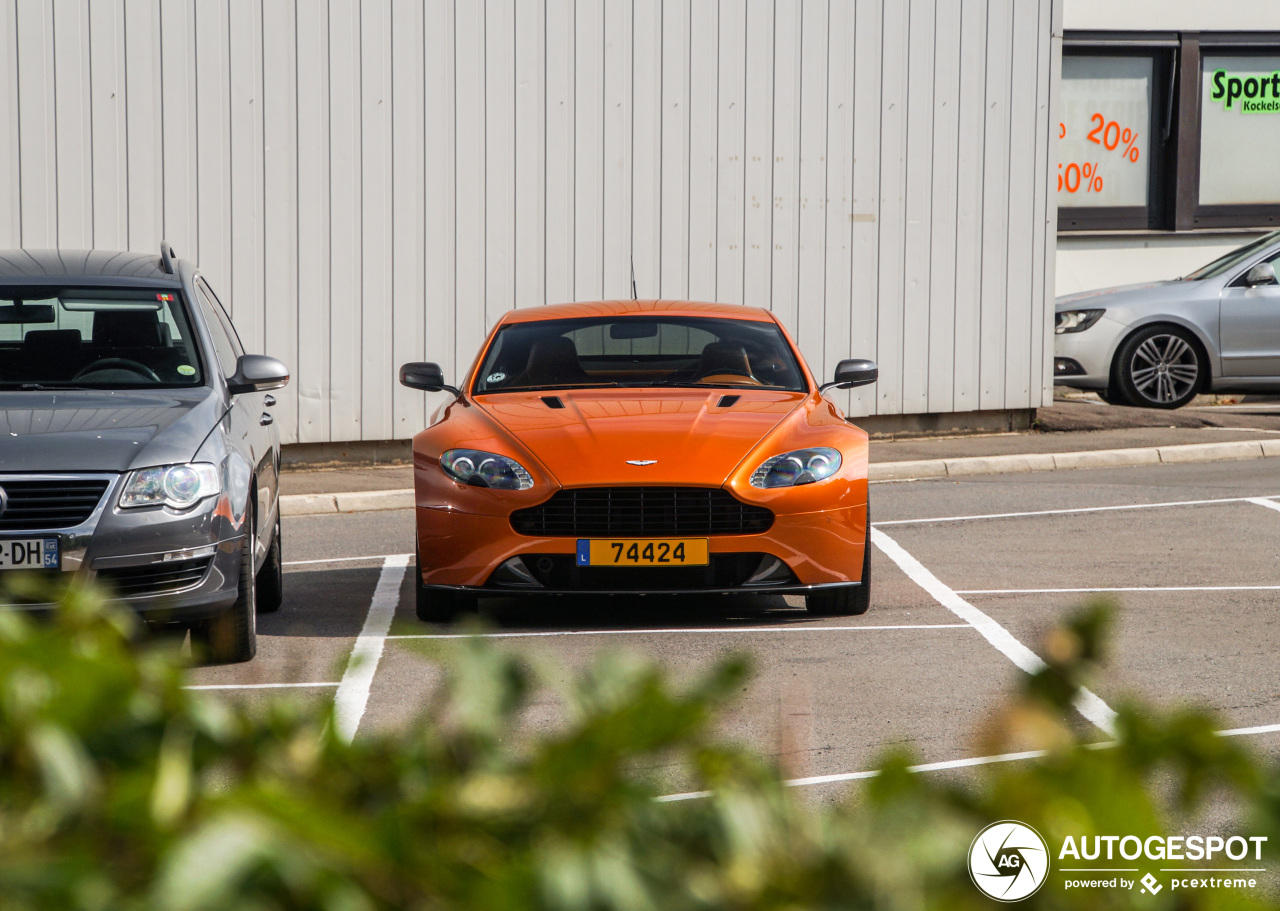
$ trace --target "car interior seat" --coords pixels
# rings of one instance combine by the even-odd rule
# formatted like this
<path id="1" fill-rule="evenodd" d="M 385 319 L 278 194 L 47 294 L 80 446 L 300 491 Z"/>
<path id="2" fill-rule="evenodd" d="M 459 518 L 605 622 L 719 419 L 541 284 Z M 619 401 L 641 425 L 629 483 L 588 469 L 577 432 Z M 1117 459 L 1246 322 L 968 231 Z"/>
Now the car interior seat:
<path id="1" fill-rule="evenodd" d="M 82 364 L 82 339 L 79 329 L 51 329 L 47 330 L 29 330 L 24 337 L 21 352 L 21 375 L 34 381 L 51 380 L 70 380 Z"/>
<path id="2" fill-rule="evenodd" d="M 576 346 L 572 340 L 562 335 L 535 340 L 531 346 L 528 361 L 517 385 L 552 385 L 588 382 L 591 378 L 580 365 Z"/>

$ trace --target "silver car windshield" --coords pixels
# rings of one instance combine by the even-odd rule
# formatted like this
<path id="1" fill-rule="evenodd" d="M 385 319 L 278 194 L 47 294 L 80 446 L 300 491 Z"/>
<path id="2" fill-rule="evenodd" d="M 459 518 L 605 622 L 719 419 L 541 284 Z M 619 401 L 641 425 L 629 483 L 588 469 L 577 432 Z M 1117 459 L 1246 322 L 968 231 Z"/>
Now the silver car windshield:
<path id="1" fill-rule="evenodd" d="M 112 389 L 197 386 L 203 382 L 201 364 L 186 310 L 179 291 L 23 288 L 0 288 L 0 389 L 85 388 Z"/>
<path id="2" fill-rule="evenodd" d="M 1192 281 L 1213 278 L 1225 272 L 1232 270 L 1280 239 L 1280 230 L 1270 233 L 1250 243 L 1231 251 L 1218 259 L 1183 277 L 1183 280 Z"/>
<path id="3" fill-rule="evenodd" d="M 501 329 L 488 351 L 472 391 L 481 394 L 554 388 L 615 386 L 630 387 L 676 386 L 763 387 L 793 391 L 805 391 L 806 381 L 789 344 L 776 324 L 768 321 L 663 315 L 568 319 L 514 323 Z"/>

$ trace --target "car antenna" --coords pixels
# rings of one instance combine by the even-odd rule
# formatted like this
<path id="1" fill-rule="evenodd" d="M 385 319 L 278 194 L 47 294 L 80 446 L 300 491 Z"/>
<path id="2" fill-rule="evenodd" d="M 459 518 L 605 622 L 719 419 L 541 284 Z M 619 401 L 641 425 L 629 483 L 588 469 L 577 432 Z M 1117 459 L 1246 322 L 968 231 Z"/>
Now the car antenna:
<path id="1" fill-rule="evenodd" d="M 637 295 L 635 274 L 634 265 L 634 258 L 632 255 L 630 263 L 631 288 L 632 292 L 633 300 L 638 300 L 638 295 Z"/>

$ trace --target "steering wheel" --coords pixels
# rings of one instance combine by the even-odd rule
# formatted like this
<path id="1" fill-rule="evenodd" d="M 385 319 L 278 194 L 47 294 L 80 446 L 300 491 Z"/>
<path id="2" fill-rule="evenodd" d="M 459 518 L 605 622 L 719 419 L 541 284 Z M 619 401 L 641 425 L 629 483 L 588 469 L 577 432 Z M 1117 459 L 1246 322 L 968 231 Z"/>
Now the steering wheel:
<path id="1" fill-rule="evenodd" d="M 152 369 L 141 363 L 125 358 L 102 358 L 87 365 L 77 372 L 72 379 L 73 381 L 82 379 L 91 374 L 115 370 L 128 372 L 157 383 L 161 382 L 160 378 Z"/>

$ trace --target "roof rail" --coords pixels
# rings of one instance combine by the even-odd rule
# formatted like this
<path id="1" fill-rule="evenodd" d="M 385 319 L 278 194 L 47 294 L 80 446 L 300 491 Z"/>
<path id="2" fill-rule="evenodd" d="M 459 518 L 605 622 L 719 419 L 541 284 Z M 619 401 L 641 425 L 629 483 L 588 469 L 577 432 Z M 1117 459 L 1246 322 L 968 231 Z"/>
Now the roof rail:
<path id="1" fill-rule="evenodd" d="M 171 244 L 166 241 L 161 241 L 161 264 L 164 271 L 169 274 L 175 274 L 176 270 L 175 261 L 177 258 Z"/>

